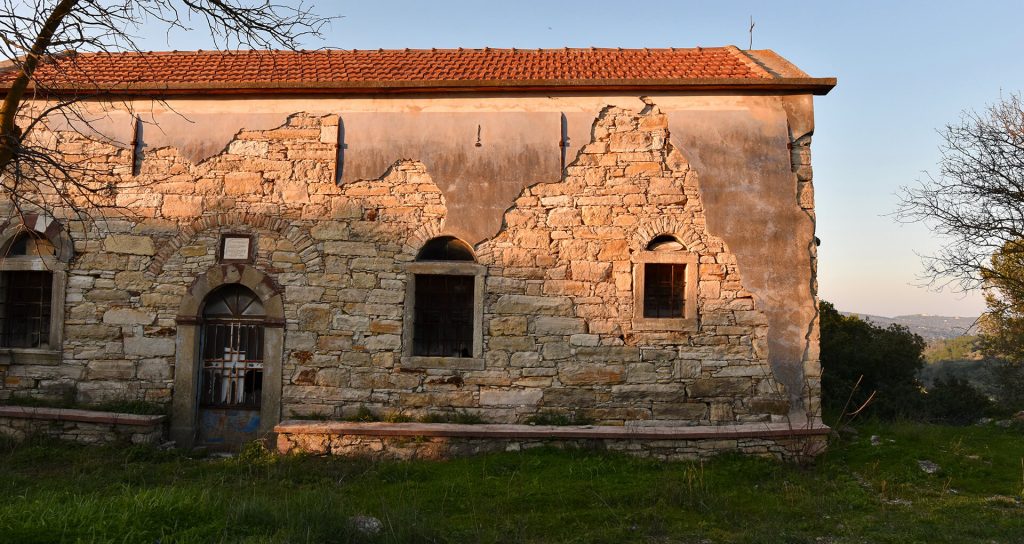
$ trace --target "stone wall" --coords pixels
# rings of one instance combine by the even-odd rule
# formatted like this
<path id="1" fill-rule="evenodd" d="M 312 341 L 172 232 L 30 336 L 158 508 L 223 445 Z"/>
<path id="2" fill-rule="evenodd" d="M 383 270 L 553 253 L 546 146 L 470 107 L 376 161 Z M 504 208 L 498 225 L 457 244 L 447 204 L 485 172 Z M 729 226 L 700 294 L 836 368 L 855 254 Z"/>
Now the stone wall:
<path id="1" fill-rule="evenodd" d="M 382 459 L 440 459 L 504 451 L 518 451 L 539 447 L 573 448 L 622 452 L 634 456 L 668 460 L 688 460 L 705 459 L 726 451 L 799 462 L 810 461 L 825 449 L 829 428 L 821 426 L 795 429 L 783 424 L 744 424 L 710 427 L 664 427 L 619 431 L 609 427 L 577 426 L 564 427 L 515 425 L 394 424 L 354 423 L 321 423 L 286 421 L 277 427 L 277 450 L 283 454 L 333 455 Z"/>
<path id="2" fill-rule="evenodd" d="M 159 444 L 164 437 L 163 423 L 167 416 L 122 414 L 84 410 L 8 406 L 0 406 L 0 435 L 19 442 L 27 439 L 42 437 L 64 440 L 90 445 L 117 443 L 144 444 Z"/>
<path id="3" fill-rule="evenodd" d="M 573 412 L 606 424 L 701 425 L 785 420 L 790 410 L 789 392 L 773 377 L 767 354 L 767 319 L 745 287 L 737 261 L 719 235 L 707 230 L 699 176 L 670 141 L 667 116 L 654 107 L 641 112 L 611 107 L 596 118 L 591 137 L 558 183 L 529 183 L 505 213 L 500 233 L 475 245 L 478 261 L 487 268 L 483 301 L 483 361 L 466 366 L 403 360 L 403 319 L 409 264 L 424 241 L 445 232 L 446 201 L 424 166 L 413 157 L 396 162 L 380 179 L 336 183 L 338 117 L 294 114 L 280 128 L 239 132 L 222 152 L 194 165 L 172 148 L 147 150 L 134 177 L 131 153 L 118 147 L 67 135 L 61 150 L 87 159 L 105 173 L 96 183 L 117 182 L 120 189 L 103 197 L 132 213 L 86 222 L 57 207 L 48 211 L 69 225 L 77 253 L 68 270 L 64 351 L 58 364 L 12 364 L 7 370 L 0 396 L 74 396 L 83 403 L 125 398 L 165 402 L 172 396 L 178 315 L 183 296 L 198 277 L 217 265 L 217 248 L 222 233 L 249 233 L 256 241 L 254 266 L 273 280 L 284 294 L 284 361 L 266 361 L 283 367 L 282 416 L 347 416 L 364 406 L 377 411 L 418 416 L 434 412 L 469 411 L 491 422 L 518 422 L 541 411 Z M 698 323 L 693 330 L 634 330 L 633 257 L 660 234 L 676 235 L 699 260 Z"/>

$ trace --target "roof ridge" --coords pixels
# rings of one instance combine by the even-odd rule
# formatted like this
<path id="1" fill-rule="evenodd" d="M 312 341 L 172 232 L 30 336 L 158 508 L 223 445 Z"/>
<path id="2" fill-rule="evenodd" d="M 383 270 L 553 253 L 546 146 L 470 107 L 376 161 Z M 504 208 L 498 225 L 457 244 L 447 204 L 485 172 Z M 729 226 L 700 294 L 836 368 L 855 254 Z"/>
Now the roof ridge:
<path id="1" fill-rule="evenodd" d="M 562 52 L 566 51 L 579 52 L 695 52 L 727 50 L 741 52 L 735 45 L 706 47 L 700 46 L 682 48 L 678 47 L 642 47 L 634 48 L 589 46 L 585 47 L 537 48 L 523 47 L 509 47 L 497 48 L 488 46 L 476 48 L 397 48 L 349 49 L 328 47 L 315 49 L 225 49 L 118 51 L 103 51 L 71 52 L 77 56 L 168 56 L 175 55 L 184 56 L 201 54 L 230 56 L 235 55 L 264 54 L 373 53 L 406 52 L 413 53 L 458 52 Z"/>

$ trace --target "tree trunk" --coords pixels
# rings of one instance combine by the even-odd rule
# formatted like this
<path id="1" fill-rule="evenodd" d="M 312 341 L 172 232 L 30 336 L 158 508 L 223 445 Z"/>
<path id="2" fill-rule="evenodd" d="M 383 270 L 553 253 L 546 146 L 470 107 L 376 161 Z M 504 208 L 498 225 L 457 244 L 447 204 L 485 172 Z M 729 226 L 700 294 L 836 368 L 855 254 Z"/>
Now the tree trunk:
<path id="1" fill-rule="evenodd" d="M 62 0 L 47 18 L 21 66 L 21 72 L 12 84 L 0 108 L 0 172 L 4 171 L 12 160 L 23 136 L 16 125 L 15 118 L 23 101 L 24 95 L 41 60 L 49 48 L 54 35 L 62 22 L 71 12 L 80 0 Z"/>

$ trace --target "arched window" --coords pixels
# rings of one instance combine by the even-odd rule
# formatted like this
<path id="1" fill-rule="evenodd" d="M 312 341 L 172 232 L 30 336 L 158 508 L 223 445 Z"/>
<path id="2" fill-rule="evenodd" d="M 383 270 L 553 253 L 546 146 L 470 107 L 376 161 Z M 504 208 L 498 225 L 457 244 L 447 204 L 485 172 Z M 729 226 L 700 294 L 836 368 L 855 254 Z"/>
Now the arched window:
<path id="1" fill-rule="evenodd" d="M 427 241 L 417 254 L 416 261 L 407 267 L 411 275 L 407 294 L 405 355 L 414 359 L 418 363 L 429 363 L 428 358 L 459 359 L 469 361 L 482 357 L 481 303 L 484 267 L 476 263 L 475 256 L 470 245 L 452 236 L 441 236 Z"/>
<path id="2" fill-rule="evenodd" d="M 63 315 L 63 309 L 66 263 L 62 260 L 70 257 L 70 250 L 59 256 L 56 245 L 48 236 L 48 232 L 59 232 L 59 226 L 50 219 L 39 220 L 39 216 L 26 216 L 26 224 L 18 224 L 3 233 L 4 242 L 0 243 L 0 347 L 16 350 L 41 350 L 47 356 L 59 361 Z"/>
<path id="3" fill-rule="evenodd" d="M 687 251 L 685 246 L 675 235 L 663 234 L 652 238 L 644 250 L 634 255 L 634 311 L 633 328 L 639 330 L 686 330 L 696 327 L 698 260 L 696 255 Z"/>
<path id="4" fill-rule="evenodd" d="M 258 410 L 261 402 L 263 377 L 263 346 L 265 311 L 259 298 L 247 287 L 237 284 L 229 284 L 214 291 L 206 299 L 202 314 L 202 370 L 200 386 L 200 408 L 238 408 Z"/>
<path id="5" fill-rule="evenodd" d="M 419 252 L 416 259 L 418 261 L 464 261 L 475 262 L 475 257 L 472 248 L 466 243 L 452 236 L 441 236 L 428 241 Z"/>

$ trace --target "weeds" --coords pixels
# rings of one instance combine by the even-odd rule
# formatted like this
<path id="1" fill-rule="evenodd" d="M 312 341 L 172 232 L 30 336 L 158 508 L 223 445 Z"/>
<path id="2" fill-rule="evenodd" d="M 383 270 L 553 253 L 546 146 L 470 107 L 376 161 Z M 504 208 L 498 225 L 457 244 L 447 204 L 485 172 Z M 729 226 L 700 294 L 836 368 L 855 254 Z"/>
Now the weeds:
<path id="1" fill-rule="evenodd" d="M 1024 493 L 1024 460 L 1020 453 L 1021 430 L 1016 428 L 922 426 L 866 423 L 854 439 L 840 441 L 812 467 L 799 467 L 751 457 L 725 455 L 703 462 L 665 462 L 590 450 L 535 449 L 446 461 L 375 462 L 341 458 L 274 455 L 256 442 L 231 459 L 191 459 L 187 453 L 140 447 L 89 447 L 43 442 L 0 448 L 0 494 L 0 542 L 407 542 L 848 542 L 1016 542 L 1024 531 L 1024 506 L 1014 497 Z M 381 534 L 371 538 L 352 533 L 348 520 L 355 515 L 374 516 L 385 524 Z M 916 460 L 929 459 L 942 466 L 942 476 L 924 475 Z M 884 437 L 878 446 L 869 444 L 872 433 Z"/>
<path id="2" fill-rule="evenodd" d="M 590 425 L 594 423 L 593 419 L 579 414 L 575 412 L 565 413 L 553 411 L 542 411 L 525 419 L 525 423 L 531 425 L 554 426 Z"/>

